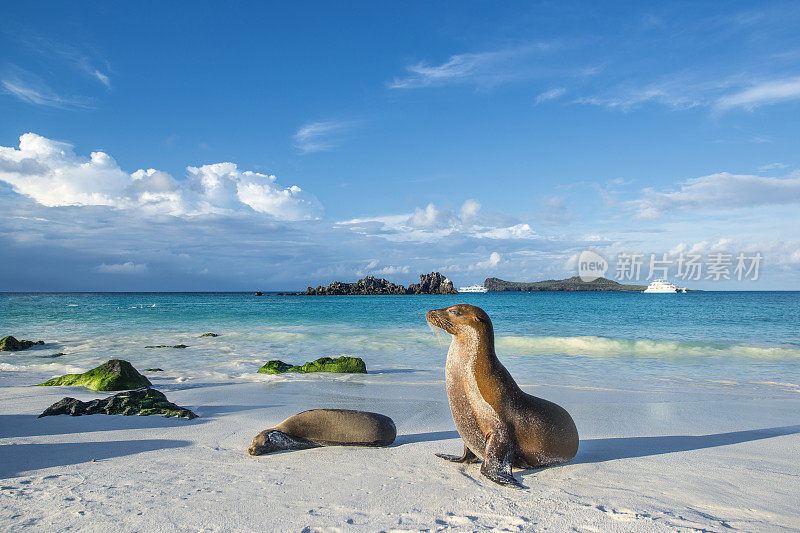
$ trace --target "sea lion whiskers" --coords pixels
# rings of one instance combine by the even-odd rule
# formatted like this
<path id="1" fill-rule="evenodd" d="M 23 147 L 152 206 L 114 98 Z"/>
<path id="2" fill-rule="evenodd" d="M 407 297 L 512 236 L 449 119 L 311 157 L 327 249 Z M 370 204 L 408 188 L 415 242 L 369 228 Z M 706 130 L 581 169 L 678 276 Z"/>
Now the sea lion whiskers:
<path id="1" fill-rule="evenodd" d="M 440 346 L 447 346 L 447 341 L 444 337 L 441 329 L 436 326 L 428 319 L 427 323 L 431 331 L 437 338 L 437 340 Z"/>

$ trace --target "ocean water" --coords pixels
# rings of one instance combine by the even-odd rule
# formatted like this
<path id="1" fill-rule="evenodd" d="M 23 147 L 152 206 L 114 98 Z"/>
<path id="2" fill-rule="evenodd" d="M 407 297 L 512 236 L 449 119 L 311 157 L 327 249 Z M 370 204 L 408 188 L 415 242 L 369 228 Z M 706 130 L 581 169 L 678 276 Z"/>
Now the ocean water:
<path id="1" fill-rule="evenodd" d="M 0 352 L 0 386 L 32 384 L 50 376 L 86 370 L 111 358 L 125 358 L 141 369 L 158 366 L 177 385 L 212 381 L 337 380 L 397 383 L 442 383 L 449 335 L 432 331 L 425 322 L 425 311 L 462 302 L 481 306 L 493 319 L 498 355 L 521 385 L 653 391 L 670 391 L 693 388 L 723 395 L 732 392 L 760 397 L 795 397 L 800 391 L 800 292 L 706 292 L 675 294 L 541 292 L 470 294 L 447 296 L 256 296 L 246 293 L 0 293 L 0 335 L 44 341 L 48 344 L 17 353 Z M 297 364 L 322 356 L 362 356 L 370 372 L 368 376 L 328 375 L 263 375 L 255 372 L 265 362 L 274 358 Z M 145 349 L 145 345 L 189 345 L 186 349 Z M 205 332 L 219 333 L 217 338 L 198 337 Z"/>

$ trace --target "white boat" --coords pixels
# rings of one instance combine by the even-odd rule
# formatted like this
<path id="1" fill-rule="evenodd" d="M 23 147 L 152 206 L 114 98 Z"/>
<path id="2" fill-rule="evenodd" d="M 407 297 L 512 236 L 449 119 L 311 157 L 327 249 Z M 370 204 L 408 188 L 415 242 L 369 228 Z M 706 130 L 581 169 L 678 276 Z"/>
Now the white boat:
<path id="1" fill-rule="evenodd" d="M 475 285 L 467 286 L 458 288 L 458 293 L 485 293 L 489 291 L 482 285 Z"/>
<path id="2" fill-rule="evenodd" d="M 679 293 L 677 292 L 685 293 L 687 288 L 681 288 L 677 287 L 673 284 L 664 279 L 657 279 L 652 282 L 649 285 L 642 293 Z"/>

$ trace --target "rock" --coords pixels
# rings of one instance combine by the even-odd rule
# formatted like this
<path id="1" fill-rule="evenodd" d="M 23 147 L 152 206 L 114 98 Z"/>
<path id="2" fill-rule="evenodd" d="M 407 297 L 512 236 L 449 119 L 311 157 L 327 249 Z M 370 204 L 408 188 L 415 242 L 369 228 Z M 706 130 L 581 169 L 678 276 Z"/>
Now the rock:
<path id="1" fill-rule="evenodd" d="M 283 373 L 290 371 L 295 371 L 300 368 L 283 362 L 279 360 L 272 360 L 263 365 L 257 372 L 262 373 L 276 374 Z"/>
<path id="2" fill-rule="evenodd" d="M 256 296 L 261 296 L 264 294 L 260 291 L 257 291 L 253 294 Z"/>
<path id="3" fill-rule="evenodd" d="M 320 358 L 315 361 L 305 363 L 301 366 L 296 366 L 277 360 L 269 361 L 257 371 L 260 373 L 278 374 L 288 372 L 308 373 L 313 372 L 356 373 L 367 373 L 366 366 L 363 360 L 357 357 L 341 356 L 335 359 L 324 357 Z"/>
<path id="4" fill-rule="evenodd" d="M 433 272 L 429 274 L 420 275 L 420 284 L 413 284 L 408 287 L 408 294 L 458 294 L 451 281 L 438 272 Z"/>
<path id="5" fill-rule="evenodd" d="M 407 290 L 403 285 L 397 285 L 384 279 L 368 276 L 353 283 L 348 283 L 337 281 L 330 284 L 326 287 L 319 286 L 315 288 L 309 286 L 303 294 L 310 295 L 391 295 L 414 294 L 458 294 L 451 281 L 437 272 L 424 275 L 420 275 L 420 283 L 411 285 Z"/>
<path id="6" fill-rule="evenodd" d="M 175 345 L 171 346 L 167 345 L 152 345 L 146 346 L 144 347 L 150 349 L 157 348 L 177 348 L 179 349 L 188 348 L 188 346 L 183 344 L 178 344 L 180 345 Z"/>
<path id="7" fill-rule="evenodd" d="M 178 417 L 192 419 L 198 417 L 193 412 L 168 401 L 165 395 L 159 391 L 148 387 L 144 387 L 114 395 L 103 399 L 97 399 L 85 402 L 72 398 L 66 397 L 47 408 L 39 417 L 67 414 L 75 416 L 98 414 L 119 415 L 137 415 L 141 416 L 156 415 L 162 415 L 166 417 Z"/>
<path id="8" fill-rule="evenodd" d="M 384 279 L 376 278 L 372 276 L 367 276 L 354 283 L 334 282 L 325 287 L 320 286 L 315 289 L 310 287 L 306 290 L 306 294 L 319 295 L 388 295 L 407 294 L 404 285 L 397 285 Z"/>
<path id="9" fill-rule="evenodd" d="M 484 281 L 484 285 L 488 291 L 521 291 L 525 292 L 544 291 L 625 291 L 640 292 L 646 288 L 646 286 L 640 285 L 622 285 L 615 281 L 601 277 L 589 282 L 584 282 L 578 275 L 570 278 L 559 280 L 549 280 L 534 282 L 511 282 L 492 277 L 488 278 Z"/>
<path id="10" fill-rule="evenodd" d="M 62 352 L 58 352 L 58 353 L 51 354 L 49 355 L 43 356 L 41 357 L 55 358 L 60 357 L 66 355 L 66 354 Z"/>
<path id="11" fill-rule="evenodd" d="M 220 334 L 212 333 L 205 333 L 199 336 L 202 337 L 216 337 L 220 336 Z"/>
<path id="12" fill-rule="evenodd" d="M 159 368 L 146 368 L 145 371 L 152 372 L 163 372 L 163 369 Z"/>
<path id="13" fill-rule="evenodd" d="M 41 345 L 46 344 L 41 340 L 37 341 L 23 340 L 18 340 L 12 336 L 7 336 L 4 338 L 0 339 L 0 351 L 20 351 L 25 350 L 35 345 Z"/>
<path id="14" fill-rule="evenodd" d="M 49 380 L 39 386 L 83 386 L 96 391 L 113 391 L 135 389 L 151 386 L 151 382 L 137 371 L 128 361 L 113 359 L 101 365 L 82 374 L 70 374 Z"/>

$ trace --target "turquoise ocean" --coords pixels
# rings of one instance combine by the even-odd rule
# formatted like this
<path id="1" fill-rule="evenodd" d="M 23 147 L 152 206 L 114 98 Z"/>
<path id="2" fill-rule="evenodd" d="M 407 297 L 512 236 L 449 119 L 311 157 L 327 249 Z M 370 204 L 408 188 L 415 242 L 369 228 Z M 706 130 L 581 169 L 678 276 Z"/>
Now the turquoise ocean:
<path id="1" fill-rule="evenodd" d="M 259 297 L 243 293 L 0 293 L 0 336 L 9 335 L 48 343 L 19 353 L 0 352 L 0 387 L 33 384 L 45 377 L 86 370 L 111 358 L 129 359 L 138 369 L 158 367 L 177 384 L 204 381 L 268 380 L 277 378 L 255 373 L 263 363 L 274 358 L 297 364 L 324 356 L 352 355 L 364 358 L 369 376 L 284 376 L 279 379 L 354 380 L 393 383 L 442 381 L 449 335 L 432 331 L 425 322 L 425 311 L 463 302 L 481 306 L 493 319 L 498 355 L 521 385 L 546 385 L 587 389 L 669 391 L 694 388 L 715 394 L 735 393 L 763 397 L 795 397 L 800 391 L 800 292 L 701 292 L 681 294 L 542 292 L 414 296 L 295 296 L 268 294 Z M 145 349 L 145 345 L 187 344 L 188 348 Z M 205 332 L 219 333 L 219 338 L 198 337 Z"/>

